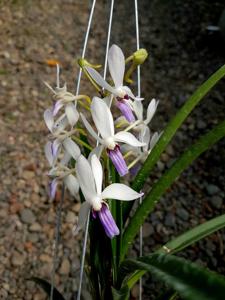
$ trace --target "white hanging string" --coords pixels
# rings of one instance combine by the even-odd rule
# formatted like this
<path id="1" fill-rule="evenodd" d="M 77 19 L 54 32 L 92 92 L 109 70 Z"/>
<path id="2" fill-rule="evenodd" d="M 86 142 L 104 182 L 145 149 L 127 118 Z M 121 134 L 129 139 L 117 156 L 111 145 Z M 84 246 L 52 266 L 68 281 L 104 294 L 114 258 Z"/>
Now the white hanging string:
<path id="1" fill-rule="evenodd" d="M 85 259 L 86 249 L 87 245 L 88 229 L 90 217 L 90 213 L 89 212 L 88 217 L 86 224 L 84 242 L 83 247 L 81 264 L 80 277 L 79 286 L 78 291 L 77 300 L 80 300 L 82 287 L 83 275 Z M 108 52 L 110 40 L 111 32 L 112 18 L 113 14 L 114 0 L 112 0 L 111 3 L 110 13 L 108 30 L 107 37 L 106 52 L 105 56 L 104 71 L 104 76 L 103 74 L 104 79 L 106 78 L 107 66 Z M 89 33 L 91 25 L 91 21 L 90 20 L 92 17 L 94 9 L 94 0 L 91 12 L 89 21 L 88 26 L 87 32 Z M 80 79 L 81 79 L 82 69 L 80 68 L 78 79 L 77 94 L 79 93 Z M 84 47 L 86 47 L 88 38 L 87 39 L 87 35 L 86 35 Z M 85 55 L 85 51 L 83 51 L 82 56 L 83 59 Z"/>
<path id="2" fill-rule="evenodd" d="M 88 24 L 85 36 L 85 38 L 83 47 L 82 56 L 80 57 L 84 58 L 85 56 L 87 46 L 89 35 L 90 30 L 92 22 L 94 12 L 96 1 L 97 0 L 93 0 L 91 9 L 89 17 Z M 76 93 L 77 96 L 79 93 L 80 88 L 80 84 L 82 73 L 82 68 L 80 68 L 79 71 L 77 82 Z"/>
<path id="3" fill-rule="evenodd" d="M 84 241 L 83 246 L 81 261 L 80 275 L 79 282 L 78 292 L 77 296 L 77 300 L 80 300 L 81 296 L 82 287 L 83 277 L 84 267 L 86 252 L 87 245 L 88 231 L 89 224 L 90 218 L 90 213 L 89 211 L 85 227 Z"/>
<path id="4" fill-rule="evenodd" d="M 80 272 L 79 281 L 79 285 L 78 289 L 77 300 L 80 300 L 81 296 L 82 287 L 84 268 L 85 260 L 87 244 L 88 235 L 88 231 L 90 218 L 90 212 L 89 212 L 85 227 L 84 240 L 82 251 L 81 262 Z M 88 24 L 86 32 L 85 37 L 82 54 L 82 58 L 86 57 L 85 56 L 88 40 L 92 22 L 93 18 L 94 11 L 96 2 L 96 0 L 93 0 L 89 17 Z M 79 71 L 77 82 L 76 96 L 77 95 L 79 94 L 81 77 L 82 75 L 82 68 L 80 68 Z"/>
<path id="5" fill-rule="evenodd" d="M 140 44 L 139 39 L 140 41 L 139 34 L 139 27 L 138 8 L 138 0 L 134 0 L 135 10 L 135 18 L 136 36 L 136 46 L 138 51 L 140 48 Z M 139 252 L 140 256 L 143 256 L 143 229 L 141 225 L 139 235 Z M 141 97 L 141 83 L 140 70 L 140 66 L 138 66 L 137 69 L 137 87 L 138 97 Z M 139 283 L 139 300 L 142 300 L 142 278 L 140 278 Z M 142 202 L 142 196 L 139 201 L 140 205 Z"/>
<path id="6" fill-rule="evenodd" d="M 107 37 L 107 42 L 106 47 L 105 58 L 104 69 L 103 78 L 106 79 L 107 67 L 108 54 L 110 41 L 111 34 L 112 20 L 113 16 L 114 0 L 111 0 L 111 4 L 110 11 L 109 21 Z"/>
<path id="7" fill-rule="evenodd" d="M 81 263 L 80 276 L 79 286 L 78 291 L 77 300 L 80 300 L 82 288 L 83 274 L 84 269 L 85 257 L 87 245 L 88 230 L 90 217 L 90 213 L 89 211 L 88 218 L 86 224 L 85 230 L 85 234 L 83 246 Z M 111 32 L 112 18 L 113 14 L 114 0 L 111 0 L 111 4 L 109 21 L 107 37 L 106 52 L 105 56 L 104 71 L 104 79 L 106 78 L 107 66 L 108 53 L 110 40 Z M 91 23 L 89 19 L 88 29 L 87 31 L 91 30 L 90 29 Z M 87 38 L 85 38 L 85 47 L 87 43 Z M 78 77 L 78 84 L 80 84 L 80 77 Z M 81 58 L 84 58 L 85 52 L 84 50 L 83 52 L 83 57 Z M 90 18 L 92 14 L 93 16 L 93 12 L 91 10 Z M 80 68 L 80 73 L 81 75 L 82 71 Z M 98 143 L 97 141 L 97 145 L 98 147 Z M 79 88 L 78 91 L 79 93 Z"/>

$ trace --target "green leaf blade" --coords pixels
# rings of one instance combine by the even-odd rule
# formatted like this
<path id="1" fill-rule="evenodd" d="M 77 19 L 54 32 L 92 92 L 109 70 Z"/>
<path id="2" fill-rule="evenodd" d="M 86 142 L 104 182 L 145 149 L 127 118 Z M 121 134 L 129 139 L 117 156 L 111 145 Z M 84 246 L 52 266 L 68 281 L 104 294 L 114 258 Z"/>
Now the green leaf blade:
<path id="1" fill-rule="evenodd" d="M 127 260 L 122 264 L 121 268 L 125 273 L 130 272 L 137 270 L 144 270 L 150 272 L 164 282 L 176 290 L 184 299 L 191 300 L 221 300 L 225 293 L 225 278 L 215 273 L 209 271 L 199 266 L 184 259 L 176 257 L 172 255 L 160 254 L 159 253 L 140 258 L 137 260 Z"/>
<path id="2" fill-rule="evenodd" d="M 199 140 L 193 145 L 188 148 L 172 166 L 170 169 L 165 172 L 162 176 L 153 186 L 151 190 L 145 198 L 142 203 L 137 209 L 134 215 L 131 219 L 130 222 L 125 230 L 123 237 L 123 245 L 121 258 L 123 258 L 127 252 L 128 249 L 139 230 L 140 226 L 142 225 L 149 214 L 154 208 L 156 204 L 165 191 L 166 191 L 185 169 L 201 154 L 222 138 L 225 136 L 225 120 L 208 133 L 201 136 Z"/>
<path id="3" fill-rule="evenodd" d="M 161 154 L 165 149 L 168 144 L 178 129 L 187 117 L 204 96 L 210 91 L 219 80 L 225 76 L 225 64 L 220 69 L 215 72 L 212 76 L 199 87 L 196 91 L 186 102 L 178 112 L 174 118 L 170 121 L 163 133 L 159 141 L 153 149 L 147 160 L 145 162 L 142 169 L 139 172 L 136 177 L 132 187 L 136 190 L 140 190 L 142 188 L 146 178 L 155 165 L 159 158 Z"/>
<path id="4" fill-rule="evenodd" d="M 137 191 L 141 190 L 144 184 L 146 179 L 149 175 L 152 170 L 159 159 L 161 154 L 166 148 L 169 143 L 177 131 L 188 116 L 197 105 L 208 92 L 215 86 L 217 82 L 225 76 L 225 65 L 220 68 L 205 81 L 194 93 L 185 103 L 166 127 L 161 137 L 158 142 L 153 149 L 145 162 L 143 166 L 138 173 L 133 183 L 132 188 Z M 124 209 L 124 220 L 126 220 L 129 214 L 133 204 L 133 202 L 129 202 L 131 203 L 127 203 Z"/>
<path id="5" fill-rule="evenodd" d="M 168 253 L 173 254 L 178 252 L 184 249 L 200 240 L 221 229 L 225 227 L 225 214 L 218 217 L 216 217 L 187 231 L 166 244 L 158 250 L 157 249 L 157 253 Z M 136 271 L 132 274 L 126 279 L 125 284 L 130 288 L 132 288 L 135 283 L 147 272 L 139 269 L 138 271 Z"/>

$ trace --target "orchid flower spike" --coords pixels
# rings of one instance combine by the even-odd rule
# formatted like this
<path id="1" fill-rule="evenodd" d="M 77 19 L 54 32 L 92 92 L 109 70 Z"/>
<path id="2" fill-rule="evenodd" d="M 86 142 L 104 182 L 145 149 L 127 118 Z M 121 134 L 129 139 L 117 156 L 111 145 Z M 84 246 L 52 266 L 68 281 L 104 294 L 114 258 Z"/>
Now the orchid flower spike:
<path id="1" fill-rule="evenodd" d="M 116 45 L 112 45 L 109 50 L 108 59 L 109 71 L 114 83 L 114 87 L 108 84 L 98 72 L 89 66 L 85 67 L 87 71 L 97 84 L 113 94 L 116 100 L 116 104 L 128 122 L 134 122 L 135 118 L 132 111 L 133 110 L 131 98 L 133 100 L 142 100 L 134 96 L 129 87 L 123 86 L 123 82 L 125 69 L 125 58 L 123 53 L 121 49 Z"/>
<path id="2" fill-rule="evenodd" d="M 107 153 L 119 174 L 123 176 L 128 173 L 128 169 L 125 161 L 120 150 L 120 147 L 117 142 L 120 142 L 128 144 L 132 146 L 137 147 L 145 146 L 145 143 L 141 143 L 141 142 L 137 140 L 135 136 L 129 132 L 121 131 L 115 134 L 114 129 L 114 124 L 112 115 L 110 110 L 106 103 L 101 99 L 97 97 L 94 97 L 91 104 L 91 112 L 93 120 L 98 131 L 100 135 L 99 137 L 89 123 L 83 114 L 81 112 L 81 118 L 86 128 L 93 137 L 102 145 L 102 149 L 106 147 Z"/>
<path id="3" fill-rule="evenodd" d="M 148 106 L 147 111 L 146 119 L 144 121 L 143 116 L 143 105 L 141 101 L 134 101 L 133 104 L 134 111 L 137 117 L 138 121 L 140 121 L 136 127 L 134 128 L 139 131 L 140 131 L 146 127 L 151 121 L 156 111 L 159 101 L 155 100 L 157 99 L 152 99 Z"/>
<path id="4" fill-rule="evenodd" d="M 103 172 L 101 164 L 99 160 L 95 154 L 91 158 L 91 164 L 82 154 L 78 159 L 76 163 L 76 173 L 79 184 L 86 201 L 82 203 L 81 208 L 79 213 L 78 224 L 75 229 L 74 233 L 77 233 L 79 229 L 84 228 L 90 210 L 92 210 L 92 215 L 95 219 L 98 217 L 104 229 L 107 236 L 111 238 L 119 234 L 119 230 L 114 220 L 106 202 L 103 201 L 106 199 L 113 199 L 127 201 L 133 200 L 141 197 L 144 193 L 138 193 L 129 187 L 123 184 L 115 183 L 108 186 L 102 191 L 103 176 Z"/>

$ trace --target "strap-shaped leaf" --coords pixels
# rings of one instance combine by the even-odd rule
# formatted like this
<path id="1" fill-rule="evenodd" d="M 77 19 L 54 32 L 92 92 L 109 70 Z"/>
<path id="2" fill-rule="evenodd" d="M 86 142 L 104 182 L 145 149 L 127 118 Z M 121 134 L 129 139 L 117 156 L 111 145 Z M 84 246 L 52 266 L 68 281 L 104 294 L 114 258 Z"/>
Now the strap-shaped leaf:
<path id="1" fill-rule="evenodd" d="M 33 281 L 39 285 L 46 293 L 50 298 L 51 292 L 51 284 L 45 280 L 41 278 L 35 277 L 33 277 L 28 280 Z M 53 300 L 65 300 L 65 299 L 59 291 L 55 288 L 53 290 Z"/>
<path id="2" fill-rule="evenodd" d="M 119 291 L 113 288 L 112 287 L 112 292 L 113 300 L 128 300 L 129 298 L 130 292 L 128 287 L 126 286 L 124 286 L 124 287 L 119 290 Z"/>
<path id="3" fill-rule="evenodd" d="M 182 234 L 176 238 L 169 242 L 161 248 L 158 252 L 164 252 L 172 254 L 182 250 L 183 249 L 191 245 L 218 230 L 224 227 L 225 227 L 225 214 L 224 214 L 220 216 L 212 219 L 204 223 L 199 225 L 192 229 Z"/>
<path id="4" fill-rule="evenodd" d="M 221 229 L 225 227 L 225 214 L 218 217 L 214 218 L 187 231 L 166 244 L 157 251 L 159 253 L 168 253 L 173 254 L 178 252 L 182 250 L 200 240 L 208 236 L 214 232 Z M 147 271 L 139 270 L 137 271 L 136 271 L 126 279 L 126 284 L 130 289 L 146 272 Z"/>
<path id="5" fill-rule="evenodd" d="M 225 65 L 219 69 L 212 75 L 211 75 L 209 79 L 203 83 L 185 103 L 175 116 L 169 123 L 166 127 L 160 139 L 153 149 L 142 167 L 136 177 L 132 186 L 133 189 L 140 191 L 144 184 L 146 179 L 157 162 L 159 160 L 160 156 L 167 146 L 177 131 L 188 116 L 195 107 L 202 99 L 215 85 L 220 79 L 224 77 L 225 73 Z M 128 216 L 133 202 L 128 202 L 130 203 L 126 203 L 124 210 L 124 220 Z"/>
<path id="6" fill-rule="evenodd" d="M 167 284 L 171 287 L 175 289 L 184 299 L 191 300 L 220 300 L 224 298 L 225 292 L 225 277 L 219 275 L 215 273 L 209 271 L 187 260 L 172 255 L 164 254 L 153 254 L 148 256 L 140 258 L 137 260 L 132 260 L 132 259 L 124 261 L 121 266 L 121 270 L 126 274 L 135 270 L 145 270 L 152 273 L 154 275 L 160 280 Z"/>
<path id="7" fill-rule="evenodd" d="M 137 209 L 134 215 L 131 219 L 124 233 L 123 238 L 123 244 L 122 253 L 121 257 L 124 257 L 128 249 L 136 235 L 139 231 L 140 226 L 143 224 L 148 215 L 154 208 L 157 202 L 163 194 L 187 167 L 201 154 L 223 137 L 225 136 L 225 120 L 208 133 L 200 137 L 200 139 L 185 152 L 181 155 L 179 159 L 174 163 L 170 169 L 166 171 L 163 175 L 153 186 L 151 190 L 141 204 Z"/>

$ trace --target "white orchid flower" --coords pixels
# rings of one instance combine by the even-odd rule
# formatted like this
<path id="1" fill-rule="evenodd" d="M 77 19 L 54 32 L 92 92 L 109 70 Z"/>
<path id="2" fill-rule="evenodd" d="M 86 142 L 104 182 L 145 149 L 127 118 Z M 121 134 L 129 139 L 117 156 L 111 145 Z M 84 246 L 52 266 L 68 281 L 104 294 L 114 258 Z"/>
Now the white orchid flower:
<path id="1" fill-rule="evenodd" d="M 128 122 L 134 122 L 135 118 L 132 111 L 133 109 L 131 98 L 133 100 L 142 100 L 142 99 L 134 96 L 129 87 L 123 85 L 123 81 L 125 69 L 125 58 L 123 53 L 121 49 L 116 45 L 112 45 L 109 50 L 108 59 L 109 70 L 114 83 L 114 87 L 108 84 L 98 72 L 94 69 L 89 66 L 85 67 L 89 74 L 94 80 L 97 84 L 113 94 L 116 99 L 116 104 Z"/>
<path id="2" fill-rule="evenodd" d="M 95 154 L 91 158 L 90 164 L 87 159 L 82 155 L 77 159 L 76 166 L 75 165 L 77 178 L 81 189 L 86 201 L 82 203 L 79 215 L 77 228 L 75 228 L 75 233 L 80 229 L 84 227 L 90 209 L 92 209 L 92 214 L 94 218 L 99 217 L 100 220 L 108 237 L 113 238 L 114 236 L 119 234 L 119 230 L 108 208 L 108 205 L 103 201 L 106 199 L 114 199 L 118 200 L 127 201 L 133 200 L 141 197 L 144 193 L 138 193 L 129 187 L 123 184 L 115 183 L 108 186 L 102 191 L 103 176 L 103 172 L 101 164 L 99 160 Z"/>
<path id="3" fill-rule="evenodd" d="M 52 110 L 52 115 L 54 118 L 62 107 L 65 107 L 65 113 L 68 120 L 68 122 L 71 126 L 72 127 L 76 124 L 79 118 L 79 114 L 74 103 L 79 97 L 80 96 L 76 96 L 71 93 L 67 91 L 67 87 L 65 83 L 63 87 L 56 87 L 54 90 L 48 83 L 44 82 L 47 87 L 54 93 L 54 97 L 56 100 Z"/>
<path id="4" fill-rule="evenodd" d="M 53 149 L 52 144 L 51 142 L 47 142 L 45 146 L 45 154 L 48 161 L 51 167 L 51 168 L 48 174 L 53 179 L 50 183 L 50 198 L 54 200 L 55 197 L 57 186 L 60 180 L 63 180 L 65 185 L 73 196 L 74 196 L 78 193 L 79 187 L 78 181 L 77 181 L 76 177 L 72 174 L 75 170 L 70 170 L 67 166 L 71 158 L 77 160 L 81 153 L 79 147 L 70 139 L 68 138 L 63 141 L 63 145 L 65 149 L 65 151 L 64 155 L 59 163 L 57 163 L 57 158 L 53 153 Z"/>
<path id="5" fill-rule="evenodd" d="M 140 147 L 146 145 L 137 140 L 135 136 L 128 132 L 122 131 L 115 133 L 114 128 L 114 124 L 112 115 L 110 110 L 106 103 L 101 99 L 97 97 L 94 97 L 91 104 L 91 112 L 93 120 L 98 131 L 100 136 L 98 136 L 89 123 L 83 114 L 81 114 L 81 118 L 86 128 L 89 132 L 102 146 L 102 148 L 106 148 L 108 154 L 119 174 L 123 176 L 128 173 L 128 169 L 125 161 L 121 153 L 118 143 L 125 143 L 135 147 Z"/>
<path id="6" fill-rule="evenodd" d="M 148 106 L 147 111 L 146 118 L 144 121 L 143 114 L 143 105 L 141 101 L 134 101 L 133 104 L 134 111 L 136 115 L 138 120 L 137 123 L 138 125 L 134 128 L 140 131 L 144 129 L 151 121 L 156 111 L 159 101 L 155 100 L 157 99 L 152 99 Z"/>

